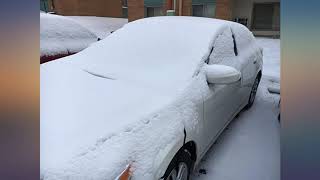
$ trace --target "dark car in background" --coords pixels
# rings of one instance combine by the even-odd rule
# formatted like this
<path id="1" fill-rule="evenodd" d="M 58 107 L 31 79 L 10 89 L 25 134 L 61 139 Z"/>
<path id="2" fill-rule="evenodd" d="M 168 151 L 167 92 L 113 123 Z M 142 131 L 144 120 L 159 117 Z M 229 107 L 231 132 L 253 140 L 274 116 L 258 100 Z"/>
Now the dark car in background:
<path id="1" fill-rule="evenodd" d="M 91 44 L 99 40 L 99 39 L 96 35 L 86 28 L 72 20 L 66 17 L 40 12 L 40 63 L 44 63 L 50 61 L 70 55 L 74 54 L 86 48 Z"/>

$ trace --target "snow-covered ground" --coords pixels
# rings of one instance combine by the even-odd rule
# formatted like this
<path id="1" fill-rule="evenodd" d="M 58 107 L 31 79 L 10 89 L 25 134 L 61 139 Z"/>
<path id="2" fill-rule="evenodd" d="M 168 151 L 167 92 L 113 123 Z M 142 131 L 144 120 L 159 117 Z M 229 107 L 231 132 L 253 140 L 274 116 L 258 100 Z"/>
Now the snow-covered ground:
<path id="1" fill-rule="evenodd" d="M 267 76 L 271 76 L 277 79 L 279 79 L 280 75 L 280 39 L 261 38 L 257 38 L 257 42 L 258 42 L 260 46 L 264 48 L 263 50 L 264 58 L 264 64 L 263 75 Z"/>
<path id="2" fill-rule="evenodd" d="M 127 23 L 128 23 L 128 19 L 122 18 L 101 17 L 88 16 L 67 16 L 70 18 L 74 20 L 80 24 L 84 26 L 90 30 L 94 33 L 100 38 L 102 39 L 109 35 L 111 32 L 116 30 L 120 28 Z"/>
<path id="3" fill-rule="evenodd" d="M 191 180 L 280 180 L 280 126 L 277 118 L 279 95 L 271 94 L 266 90 L 270 87 L 279 86 L 278 81 L 280 77 L 280 39 L 257 38 L 258 42 L 264 49 L 264 70 L 262 80 L 259 87 L 256 100 L 251 109 L 242 112 L 228 127 L 218 140 L 215 145 L 213 145 L 197 168 L 196 173 L 192 176 Z M 201 170 L 207 173 L 197 173 Z"/>

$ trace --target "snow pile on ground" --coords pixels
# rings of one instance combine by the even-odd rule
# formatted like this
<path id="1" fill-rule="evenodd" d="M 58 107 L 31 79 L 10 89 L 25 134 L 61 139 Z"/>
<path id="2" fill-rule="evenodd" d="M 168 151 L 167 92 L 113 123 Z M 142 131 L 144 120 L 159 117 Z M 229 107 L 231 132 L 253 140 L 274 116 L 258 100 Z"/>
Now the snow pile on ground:
<path id="1" fill-rule="evenodd" d="M 195 108 L 206 93 L 207 82 L 202 67 L 210 51 L 213 38 L 224 26 L 223 21 L 209 19 L 197 19 L 196 23 L 189 23 L 195 19 L 191 17 L 163 17 L 159 18 L 150 18 L 133 22 L 118 30 L 106 38 L 75 55 L 41 65 L 41 128 L 40 132 L 41 140 L 41 175 L 43 179 L 113 179 L 125 168 L 128 163 L 132 162 L 136 179 L 154 179 L 153 174 L 156 166 L 170 148 L 177 142 L 183 142 L 183 127 L 194 128 L 200 116 Z M 156 46 L 148 46 L 154 42 L 158 42 Z M 122 53 L 125 48 L 126 53 Z M 160 49 L 165 52 L 161 53 Z"/>
<path id="2" fill-rule="evenodd" d="M 78 52 L 84 49 L 94 42 L 98 40 L 97 36 L 81 25 L 70 19 L 63 16 L 55 15 L 44 13 L 40 13 L 40 56 L 52 56 L 62 54 L 70 54 Z"/>
<path id="3" fill-rule="evenodd" d="M 267 89 L 271 87 L 279 88 L 280 68 L 280 39 L 257 38 L 258 43 L 264 48 L 264 70 L 261 82 L 257 94 L 256 101 L 250 110 L 242 112 L 239 117 L 235 118 L 218 140 L 216 144 L 212 147 L 197 168 L 191 179 L 194 180 L 244 180 L 253 179 L 276 180 L 280 180 L 280 126 L 277 118 L 279 110 L 278 104 L 280 96 L 276 94 L 270 94 Z M 198 173 L 201 169 L 202 173 Z M 202 174 L 205 170 L 206 174 Z"/>
<path id="4" fill-rule="evenodd" d="M 70 18 L 87 28 L 97 35 L 98 37 L 102 39 L 109 35 L 110 35 L 110 33 L 120 28 L 126 24 L 127 22 L 128 24 L 128 19 L 122 18 L 101 17 L 90 16 L 67 16 Z"/>

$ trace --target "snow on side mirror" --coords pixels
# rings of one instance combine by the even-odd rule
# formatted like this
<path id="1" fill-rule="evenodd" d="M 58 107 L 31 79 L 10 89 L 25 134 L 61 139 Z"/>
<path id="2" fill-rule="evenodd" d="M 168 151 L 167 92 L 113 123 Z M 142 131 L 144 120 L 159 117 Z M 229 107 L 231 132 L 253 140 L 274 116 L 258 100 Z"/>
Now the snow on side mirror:
<path id="1" fill-rule="evenodd" d="M 208 83 L 215 84 L 228 84 L 236 82 L 241 78 L 241 72 L 232 67 L 224 65 L 218 65 L 215 64 L 211 65 L 207 65 L 205 71 L 206 69 L 206 75 Z"/>

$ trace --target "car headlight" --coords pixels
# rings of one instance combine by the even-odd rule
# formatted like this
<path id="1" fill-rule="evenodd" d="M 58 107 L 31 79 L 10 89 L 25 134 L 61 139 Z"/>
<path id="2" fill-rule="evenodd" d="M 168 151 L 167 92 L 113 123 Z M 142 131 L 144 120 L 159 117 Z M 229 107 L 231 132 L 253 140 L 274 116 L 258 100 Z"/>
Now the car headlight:
<path id="1" fill-rule="evenodd" d="M 130 180 L 132 176 L 131 166 L 130 164 L 126 166 L 126 167 L 122 172 L 115 180 Z"/>

